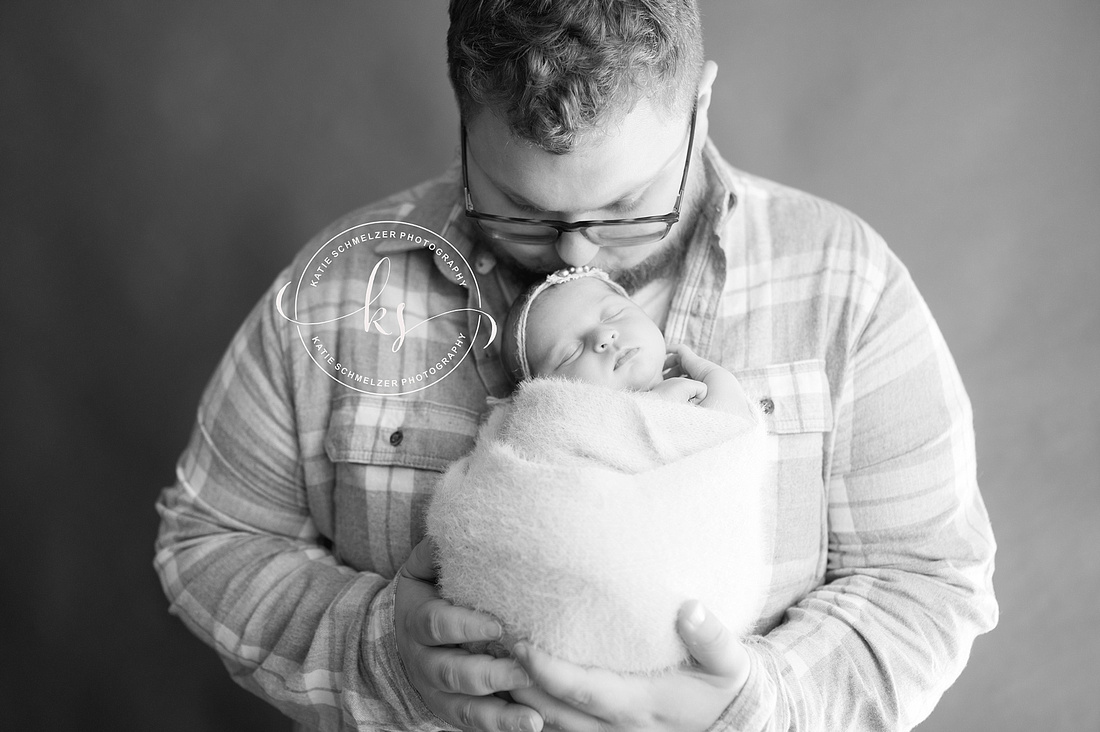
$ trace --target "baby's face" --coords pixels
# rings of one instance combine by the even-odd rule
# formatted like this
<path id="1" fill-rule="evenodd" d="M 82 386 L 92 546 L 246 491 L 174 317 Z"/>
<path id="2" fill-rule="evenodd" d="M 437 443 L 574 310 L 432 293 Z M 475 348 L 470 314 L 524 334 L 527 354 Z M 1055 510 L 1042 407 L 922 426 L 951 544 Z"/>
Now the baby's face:
<path id="1" fill-rule="evenodd" d="M 604 282 L 593 277 L 585 277 L 548 288 L 536 298 L 528 315 L 526 334 L 528 360 L 534 376 L 561 376 L 617 389 L 648 390 L 661 381 L 666 352 L 664 338 L 656 324 L 632 301 L 616 293 Z"/>

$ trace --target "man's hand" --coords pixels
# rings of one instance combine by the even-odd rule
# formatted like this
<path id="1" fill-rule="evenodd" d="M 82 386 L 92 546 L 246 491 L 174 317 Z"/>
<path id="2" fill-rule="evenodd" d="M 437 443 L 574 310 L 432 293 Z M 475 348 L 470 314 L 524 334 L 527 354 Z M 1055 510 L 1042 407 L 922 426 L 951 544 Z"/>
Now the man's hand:
<path id="1" fill-rule="evenodd" d="M 669 346 L 669 354 L 666 358 L 664 373 L 667 381 L 682 375 L 706 385 L 705 396 L 698 402 L 702 406 L 739 415 L 751 420 L 755 420 L 747 397 L 740 383 L 732 373 L 715 363 L 702 358 L 688 347 L 682 344 Z"/>
<path id="2" fill-rule="evenodd" d="M 462 643 L 497 640 L 502 636 L 502 626 L 491 616 L 455 606 L 441 598 L 436 587 L 432 544 L 426 539 L 417 545 L 400 571 L 395 592 L 395 631 L 398 650 L 410 681 L 432 712 L 458 729 L 485 732 L 540 732 L 543 719 L 529 707 L 509 703 L 492 694 L 526 688 L 530 683 L 529 677 L 515 660 L 470 653 L 456 645 Z"/>
<path id="3" fill-rule="evenodd" d="M 567 732 L 619 732 L 649 730 L 684 732 L 702 732 L 712 725 L 743 688 L 749 673 L 749 656 L 743 645 L 713 616 L 706 612 L 700 602 L 685 603 L 678 620 L 678 630 L 694 660 L 693 664 L 657 677 L 624 676 L 597 669 L 586 669 L 554 658 L 525 643 L 517 644 L 513 652 L 530 674 L 535 686 L 513 692 L 513 699 L 538 710 L 547 728 Z"/>

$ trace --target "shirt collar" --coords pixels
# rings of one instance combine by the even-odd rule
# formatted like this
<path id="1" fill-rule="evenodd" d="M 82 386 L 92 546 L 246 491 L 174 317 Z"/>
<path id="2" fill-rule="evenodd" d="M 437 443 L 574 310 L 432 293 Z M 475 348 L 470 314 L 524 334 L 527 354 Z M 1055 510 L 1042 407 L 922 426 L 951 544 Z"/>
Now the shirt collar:
<path id="1" fill-rule="evenodd" d="M 712 141 L 708 138 L 705 144 L 702 156 L 706 178 L 707 202 L 704 208 L 704 213 L 710 220 L 712 233 L 720 237 L 725 229 L 729 218 L 735 213 L 738 207 L 738 197 L 735 191 L 735 182 L 731 172 Z"/>
<path id="2" fill-rule="evenodd" d="M 404 205 L 394 218 L 403 219 L 415 209 L 415 220 L 422 226 L 444 239 L 472 266 L 475 246 L 458 223 L 464 215 L 464 207 L 461 200 L 460 163 L 455 163 L 439 178 L 425 185 L 433 190 L 413 189 L 413 200 Z M 381 239 L 373 251 L 380 255 L 385 255 L 405 253 L 421 249 L 422 245 L 405 238 Z M 463 284 L 451 267 L 445 265 L 440 257 L 432 257 L 437 269 L 450 281 L 456 284 Z"/>
<path id="3" fill-rule="evenodd" d="M 668 342 L 685 344 L 707 357 L 711 350 L 723 292 L 736 243 L 730 235 L 732 219 L 740 214 L 734 179 L 710 139 L 703 146 L 702 165 L 704 172 L 703 204 L 699 207 L 679 273 L 664 331 Z"/>

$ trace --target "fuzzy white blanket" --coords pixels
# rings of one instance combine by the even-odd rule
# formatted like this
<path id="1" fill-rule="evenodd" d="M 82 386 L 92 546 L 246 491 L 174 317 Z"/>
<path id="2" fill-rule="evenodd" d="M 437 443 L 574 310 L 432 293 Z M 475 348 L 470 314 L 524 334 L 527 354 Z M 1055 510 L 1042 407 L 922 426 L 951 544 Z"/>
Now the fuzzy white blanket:
<path id="1" fill-rule="evenodd" d="M 765 461 L 763 423 L 696 406 L 669 402 L 652 394 L 623 392 L 577 382 L 542 378 L 524 383 L 511 400 L 496 404 L 479 433 L 475 450 L 450 468 L 438 485 L 427 515 L 427 531 L 437 544 L 441 593 L 454 603 L 491 613 L 504 623 L 507 643 L 524 638 L 555 656 L 577 663 L 627 673 L 654 673 L 679 664 L 689 657 L 674 627 L 680 606 L 697 597 L 735 633 L 747 633 L 763 605 L 764 581 L 759 504 Z"/>

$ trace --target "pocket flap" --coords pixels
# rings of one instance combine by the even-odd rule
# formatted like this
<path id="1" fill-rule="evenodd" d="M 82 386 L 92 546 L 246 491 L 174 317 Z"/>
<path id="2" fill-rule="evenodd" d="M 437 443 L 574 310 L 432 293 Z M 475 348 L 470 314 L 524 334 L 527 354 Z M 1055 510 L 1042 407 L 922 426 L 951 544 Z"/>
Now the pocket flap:
<path id="1" fill-rule="evenodd" d="M 750 399 L 761 404 L 764 409 L 767 431 L 774 434 L 785 434 L 807 432 L 825 432 L 833 430 L 833 417 L 830 388 L 823 359 L 814 359 L 773 365 L 734 372 Z"/>
<path id="2" fill-rule="evenodd" d="M 378 465 L 389 465 L 443 471 L 455 460 L 467 454 L 473 447 L 480 417 L 478 413 L 458 407 L 427 401 L 385 397 L 365 397 L 356 395 L 342 398 L 333 408 L 324 444 L 327 455 L 334 462 L 351 462 Z"/>

